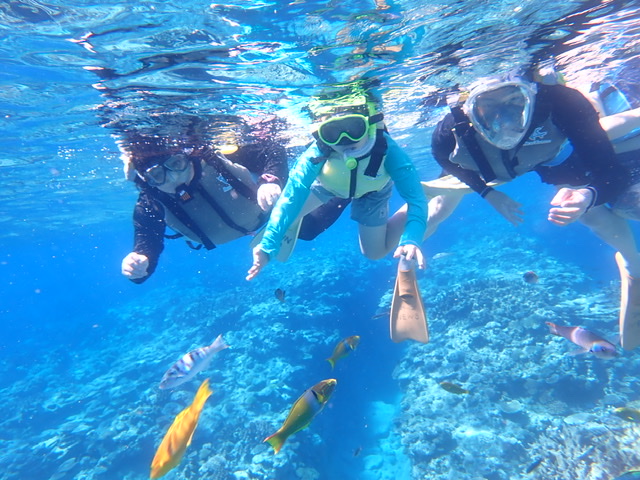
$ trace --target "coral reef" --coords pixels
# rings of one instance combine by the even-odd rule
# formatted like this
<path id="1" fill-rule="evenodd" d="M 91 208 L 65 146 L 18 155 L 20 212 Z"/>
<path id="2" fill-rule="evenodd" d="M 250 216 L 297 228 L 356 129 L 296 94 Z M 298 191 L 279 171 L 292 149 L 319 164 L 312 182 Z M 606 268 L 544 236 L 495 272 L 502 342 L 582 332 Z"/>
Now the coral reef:
<path id="1" fill-rule="evenodd" d="M 544 322 L 551 321 L 567 325 L 580 325 L 613 338 L 617 327 L 618 290 L 615 284 L 593 293 L 590 279 L 575 269 L 568 273 L 566 264 L 539 253 L 539 248 L 532 240 L 491 237 L 477 247 L 469 247 L 468 243 L 451 246 L 454 255 L 441 256 L 421 282 L 430 320 L 431 342 L 427 345 L 412 345 L 394 372 L 405 393 L 395 431 L 401 439 L 412 465 L 412 478 L 509 480 L 526 477 L 525 472 L 537 457 L 543 460 L 532 471 L 530 478 L 569 480 L 604 480 L 638 464 L 637 433 L 618 418 L 612 420 L 611 409 L 638 399 L 630 387 L 635 380 L 624 373 L 638 371 L 638 360 L 627 354 L 610 361 L 603 361 L 587 354 L 573 356 L 568 353 L 577 348 L 566 340 L 550 336 Z M 438 386 L 444 380 L 459 383 L 471 392 L 467 395 L 454 395 Z M 536 285 L 523 282 L 522 272 L 535 270 L 542 279 Z"/>
<path id="2" fill-rule="evenodd" d="M 519 478 L 566 480 L 608 480 L 640 464 L 637 427 L 612 413 L 617 406 L 639 407 L 635 387 L 640 360 L 627 353 L 607 362 L 590 355 L 570 355 L 576 346 L 564 339 L 549 334 L 544 322 L 584 326 L 613 340 L 617 325 L 618 283 L 597 284 L 589 276 L 551 256 L 535 242 L 522 237 L 493 235 L 479 239 L 473 246 L 462 240 L 431 260 L 420 281 L 429 318 L 431 343 L 394 345 L 388 338 L 388 312 L 395 271 L 395 261 L 368 262 L 349 245 L 298 252 L 296 261 L 271 266 L 256 282 L 225 284 L 214 274 L 155 288 L 107 311 L 83 337 L 42 352 L 40 359 L 12 367 L 11 361 L 3 360 L 1 376 L 15 379 L 0 391 L 6 414 L 0 422 L 3 434 L 0 468 L 12 478 L 141 480 L 148 477 L 150 459 L 173 418 L 189 403 L 200 380 L 209 376 L 214 393 L 204 409 L 192 443 L 172 476 L 186 479 L 241 480 L 320 480 L 339 477 L 348 480 L 513 480 Z M 309 428 L 292 435 L 278 455 L 262 441 L 282 424 L 292 403 L 306 389 L 323 378 L 338 378 L 338 387 L 326 407 Z M 220 332 L 232 347 L 219 353 L 205 372 L 175 390 L 160 390 L 157 385 L 166 369 L 186 352 L 211 342 Z M 332 370 L 326 360 L 338 340 L 354 333 L 363 336 L 360 347 Z M 453 394 L 439 385 L 444 381 L 455 383 L 470 393 Z M 532 270 L 538 274 L 538 283 L 526 283 L 522 273 Z M 274 297 L 275 287 L 287 290 L 286 303 Z"/>

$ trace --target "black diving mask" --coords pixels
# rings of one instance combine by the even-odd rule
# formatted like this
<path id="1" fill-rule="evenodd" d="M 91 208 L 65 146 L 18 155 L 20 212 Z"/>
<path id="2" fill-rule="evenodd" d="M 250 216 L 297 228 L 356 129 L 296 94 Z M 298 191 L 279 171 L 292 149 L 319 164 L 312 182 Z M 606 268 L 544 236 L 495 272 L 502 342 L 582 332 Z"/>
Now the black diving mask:
<path id="1" fill-rule="evenodd" d="M 190 160 L 186 154 L 182 153 L 160 157 L 160 161 L 148 168 L 141 174 L 138 175 L 151 186 L 156 187 L 164 185 L 167 180 L 167 170 L 179 173 L 184 172 L 188 167 L 190 163 Z"/>

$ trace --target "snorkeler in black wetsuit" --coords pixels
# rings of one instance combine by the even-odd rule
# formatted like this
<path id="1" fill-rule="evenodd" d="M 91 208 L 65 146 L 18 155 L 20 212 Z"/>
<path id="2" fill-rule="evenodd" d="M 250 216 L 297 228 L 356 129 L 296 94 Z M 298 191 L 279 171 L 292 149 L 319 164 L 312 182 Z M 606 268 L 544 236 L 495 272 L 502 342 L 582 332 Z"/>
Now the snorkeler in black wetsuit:
<path id="1" fill-rule="evenodd" d="M 167 225 L 192 241 L 209 249 L 256 231 L 266 222 L 269 210 L 279 195 L 287 177 L 288 169 L 286 152 L 283 147 L 271 141 L 241 145 L 224 153 L 204 143 L 156 137 L 133 135 L 121 144 L 136 172 L 134 179 L 140 190 L 133 217 L 134 225 L 134 249 L 123 261 L 123 274 L 136 283 L 145 281 L 155 270 L 164 245 L 165 231 Z"/>
<path id="2" fill-rule="evenodd" d="M 626 130 L 637 132 L 638 112 L 607 123 L 607 117 L 600 119 L 592 104 L 579 91 L 557 84 L 530 83 L 519 79 L 496 79 L 477 84 L 460 106 L 452 106 L 452 112 L 437 126 L 432 139 L 433 153 L 440 165 L 483 197 L 502 215 L 515 226 L 523 221 L 521 205 L 493 187 L 530 171 L 536 171 L 543 181 L 559 188 L 551 203 L 548 220 L 562 226 L 578 221 L 589 227 L 596 235 L 618 251 L 616 257 L 622 281 L 619 326 L 622 347 L 630 351 L 640 344 L 640 257 L 633 233 L 624 217 L 638 219 L 627 213 L 640 211 L 640 197 L 632 184 L 637 182 L 626 167 L 635 166 L 616 153 L 610 141 L 620 135 L 621 124 L 628 123 Z M 439 192 L 430 202 L 429 234 L 453 211 L 466 192 L 459 189 Z M 616 208 L 621 202 L 625 208 Z"/>
<path id="3" fill-rule="evenodd" d="M 599 123 L 597 114 L 587 99 L 579 91 L 560 85 L 544 85 L 537 82 L 531 103 L 529 124 L 522 131 L 522 137 L 513 142 L 512 148 L 502 149 L 492 144 L 473 129 L 461 134 L 453 113 L 448 114 L 437 126 L 432 136 L 432 153 L 445 172 L 455 176 L 485 198 L 493 190 L 486 184 L 491 181 L 506 182 L 531 170 L 539 174 L 543 182 L 555 185 L 585 186 L 593 192 L 589 207 L 611 201 L 626 181 L 625 169 L 617 162 L 611 143 Z M 473 136 L 489 165 L 488 172 L 482 173 L 478 164 L 484 161 L 477 158 L 473 147 L 469 148 L 464 142 L 469 136 Z M 556 158 L 566 141 L 570 142 L 576 152 L 567 163 Z M 486 92 L 499 90 L 501 83 L 495 83 L 492 90 Z M 460 121 L 470 121 L 464 113 Z M 453 153 L 457 145 L 459 150 Z"/>
<path id="4" fill-rule="evenodd" d="M 231 148 L 217 149 L 196 136 L 188 135 L 182 139 L 127 133 L 119 144 L 124 151 L 131 180 L 135 181 L 140 191 L 133 215 L 134 231 L 134 249 L 122 261 L 122 274 L 135 283 L 142 283 L 155 271 L 164 245 L 164 239 L 185 236 L 193 247 L 211 249 L 245 235 L 253 234 L 266 223 L 270 209 L 277 199 L 288 176 L 287 154 L 284 147 L 271 140 L 257 139 L 250 143 Z M 346 204 L 328 204 L 313 212 L 304 221 L 303 239 L 312 240 L 336 221 Z M 165 237 L 166 226 L 180 233 Z"/>

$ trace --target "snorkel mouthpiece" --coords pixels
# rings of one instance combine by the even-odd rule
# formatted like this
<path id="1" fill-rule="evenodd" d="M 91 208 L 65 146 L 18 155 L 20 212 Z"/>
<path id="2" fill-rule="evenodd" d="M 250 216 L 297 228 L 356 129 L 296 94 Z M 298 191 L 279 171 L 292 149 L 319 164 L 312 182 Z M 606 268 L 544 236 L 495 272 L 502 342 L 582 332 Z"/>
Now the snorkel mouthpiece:
<path id="1" fill-rule="evenodd" d="M 345 163 L 346 167 L 350 170 L 352 170 L 356 168 L 358 163 L 355 157 L 350 156 L 345 158 Z"/>

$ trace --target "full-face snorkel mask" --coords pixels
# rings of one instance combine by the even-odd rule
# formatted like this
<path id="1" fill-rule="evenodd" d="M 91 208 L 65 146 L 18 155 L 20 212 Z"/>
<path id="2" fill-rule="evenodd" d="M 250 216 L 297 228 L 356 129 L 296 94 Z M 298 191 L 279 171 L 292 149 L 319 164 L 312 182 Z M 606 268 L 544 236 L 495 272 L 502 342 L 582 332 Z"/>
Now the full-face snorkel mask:
<path id="1" fill-rule="evenodd" d="M 501 150 L 509 150 L 516 147 L 524 138 L 530 126 L 535 101 L 536 89 L 535 84 L 520 80 L 502 81 L 485 81 L 472 87 L 468 98 L 462 108 L 471 121 L 474 129 L 487 141 Z"/>

